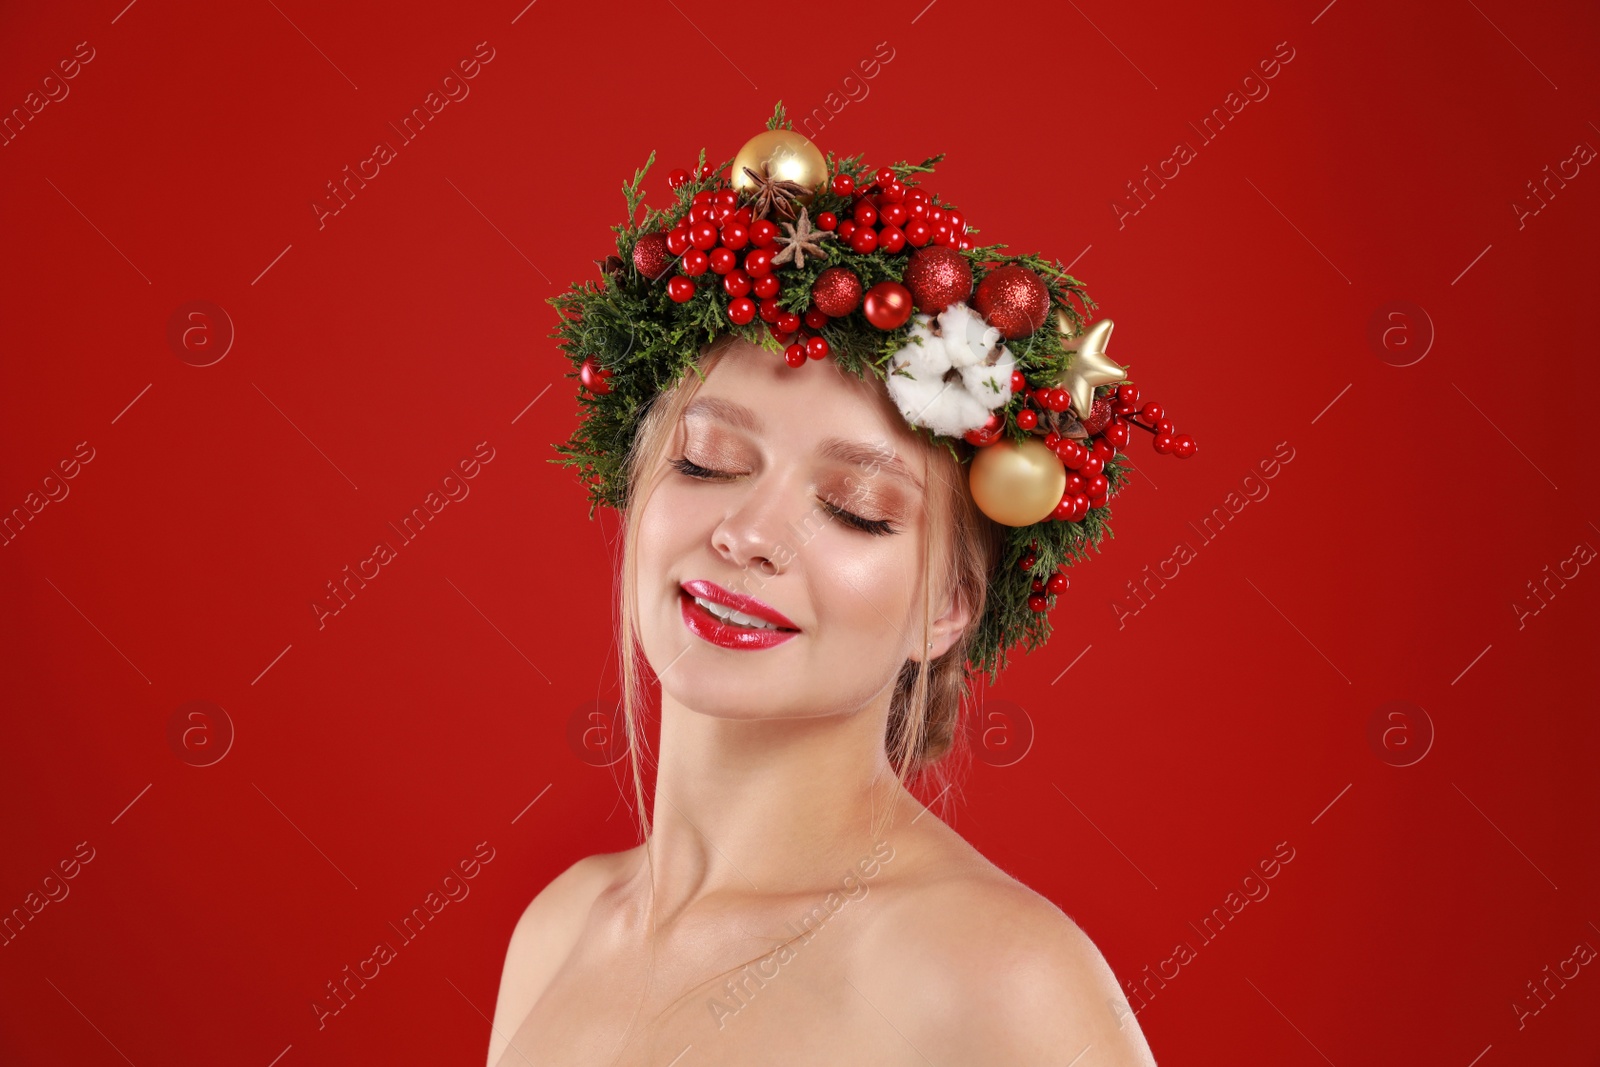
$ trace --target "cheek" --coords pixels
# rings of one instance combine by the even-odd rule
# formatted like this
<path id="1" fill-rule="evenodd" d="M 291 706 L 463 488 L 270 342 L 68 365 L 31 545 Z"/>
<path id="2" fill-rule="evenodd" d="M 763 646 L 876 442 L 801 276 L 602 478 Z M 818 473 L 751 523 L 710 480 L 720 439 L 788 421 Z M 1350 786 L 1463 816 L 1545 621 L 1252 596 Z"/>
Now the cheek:
<path id="1" fill-rule="evenodd" d="M 840 535 L 816 577 L 830 585 L 825 601 L 839 606 L 842 622 L 863 639 L 879 642 L 900 642 L 912 633 L 909 620 L 919 617 L 922 589 L 919 546 L 910 531 L 894 537 L 870 540 L 854 535 Z"/>
<path id="2" fill-rule="evenodd" d="M 658 486 L 645 504 L 638 531 L 638 556 L 641 580 L 653 580 L 661 575 L 670 560 L 681 554 L 681 547 L 695 536 L 695 523 L 704 519 L 706 509 L 694 507 L 686 494 L 678 491 L 669 481 Z"/>

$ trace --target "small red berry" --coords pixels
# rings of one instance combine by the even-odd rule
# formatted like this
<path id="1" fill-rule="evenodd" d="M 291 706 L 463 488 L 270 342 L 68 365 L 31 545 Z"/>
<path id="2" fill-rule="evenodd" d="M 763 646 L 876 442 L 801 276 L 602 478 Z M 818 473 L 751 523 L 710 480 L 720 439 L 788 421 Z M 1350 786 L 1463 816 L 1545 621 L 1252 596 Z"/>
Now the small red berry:
<path id="1" fill-rule="evenodd" d="M 731 250 L 736 250 L 744 247 L 749 242 L 749 231 L 743 224 L 736 221 L 730 221 L 723 226 L 721 233 L 721 245 Z"/>
<path id="2" fill-rule="evenodd" d="M 1050 595 L 1059 595 L 1065 592 L 1070 586 L 1070 579 L 1066 574 L 1059 571 L 1051 575 L 1046 584 L 1046 589 Z"/>
<path id="3" fill-rule="evenodd" d="M 886 226 L 878 232 L 879 247 L 885 251 L 892 254 L 900 252 L 905 246 L 906 240 L 904 232 L 896 226 Z"/>
<path id="4" fill-rule="evenodd" d="M 725 275 L 734 270 L 737 265 L 737 257 L 733 251 L 724 247 L 718 247 L 711 251 L 708 258 L 711 270 L 716 274 Z"/>
<path id="5" fill-rule="evenodd" d="M 754 279 L 754 291 L 756 296 L 764 299 L 776 296 L 780 288 L 779 279 L 774 275 L 768 274 Z"/>
<path id="6" fill-rule="evenodd" d="M 731 321 L 738 325 L 745 325 L 752 321 L 756 313 L 756 304 L 747 297 L 738 297 L 729 302 L 728 309 L 728 315 Z"/>
<path id="7" fill-rule="evenodd" d="M 825 211 L 818 214 L 816 221 L 818 228 L 824 231 L 832 231 L 836 229 L 838 225 L 838 219 L 836 213 Z"/>
<path id="8" fill-rule="evenodd" d="M 774 325 L 779 332 L 786 333 L 794 333 L 799 330 L 801 323 L 799 316 L 791 312 L 780 311 Z"/>
<path id="9" fill-rule="evenodd" d="M 701 250 L 708 250 L 716 245 L 718 241 L 718 234 L 715 226 L 708 222 L 696 222 L 690 229 L 691 242 L 694 247 Z"/>
<path id="10" fill-rule="evenodd" d="M 825 338 L 818 336 L 813 336 L 806 342 L 806 352 L 810 359 L 821 359 L 829 354 L 830 346 Z"/>
<path id="11" fill-rule="evenodd" d="M 1031 409 L 1026 409 L 1019 410 L 1016 416 L 1016 420 L 1019 427 L 1026 430 L 1032 430 L 1037 426 L 1038 420 L 1038 416 L 1036 412 Z"/>
<path id="12" fill-rule="evenodd" d="M 812 306 L 804 313 L 803 318 L 804 324 L 814 330 L 820 330 L 830 321 L 829 316 Z"/>
<path id="13" fill-rule="evenodd" d="M 705 273 L 709 265 L 709 259 L 705 253 L 695 249 L 690 249 L 681 257 L 680 264 L 685 274 L 692 276 L 697 276 Z"/>
<path id="14" fill-rule="evenodd" d="M 860 254 L 868 254 L 876 250 L 878 246 L 878 237 L 877 232 L 867 225 L 863 225 L 850 235 L 849 242 L 853 251 Z"/>
<path id="15" fill-rule="evenodd" d="M 877 185 L 886 186 L 895 180 L 896 175 L 892 168 L 886 166 L 881 168 L 877 171 L 875 176 Z"/>
<path id="16" fill-rule="evenodd" d="M 750 278 L 744 271 L 735 269 L 724 276 L 723 285 L 725 292 L 731 297 L 744 297 L 751 291 L 752 285 Z"/>
<path id="17" fill-rule="evenodd" d="M 1028 599 L 1028 604 L 1031 610 L 1037 613 L 1045 613 L 1048 609 L 1048 602 L 1046 596 L 1039 594 L 1031 594 Z"/>
<path id="18" fill-rule="evenodd" d="M 687 170 L 679 168 L 670 172 L 668 179 L 669 188 L 674 192 L 690 181 L 690 176 Z"/>
<path id="19" fill-rule="evenodd" d="M 798 344 L 791 344 L 785 350 L 785 361 L 791 368 L 797 368 L 804 365 L 806 361 L 806 355 L 804 347 Z"/>
<path id="20" fill-rule="evenodd" d="M 853 177 L 847 174 L 838 174 L 833 177 L 831 186 L 833 193 L 839 196 L 849 196 L 854 191 L 855 185 Z"/>
<path id="21" fill-rule="evenodd" d="M 686 277 L 676 276 L 668 281 L 668 295 L 675 302 L 682 303 L 691 299 L 695 294 L 695 284 Z"/>
<path id="22" fill-rule="evenodd" d="M 778 232 L 777 228 L 770 220 L 762 219 L 749 225 L 749 242 L 757 248 L 766 248 L 772 245 Z"/>

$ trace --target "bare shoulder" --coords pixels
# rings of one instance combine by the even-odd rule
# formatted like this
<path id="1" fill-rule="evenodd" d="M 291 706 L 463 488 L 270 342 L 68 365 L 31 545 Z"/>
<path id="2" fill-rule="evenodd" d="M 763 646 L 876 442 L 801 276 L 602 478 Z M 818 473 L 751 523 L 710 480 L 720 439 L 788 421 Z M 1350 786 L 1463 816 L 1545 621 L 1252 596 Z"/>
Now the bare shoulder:
<path id="1" fill-rule="evenodd" d="M 1088 935 L 1055 904 L 989 863 L 967 845 L 967 854 L 948 852 L 945 858 L 921 866 L 881 894 L 878 914 L 855 962 L 861 995 L 892 1004 L 914 1045 L 941 1049 L 951 1061 L 1087 1067 L 1153 1067 L 1155 1061 L 1110 966 Z"/>
<path id="2" fill-rule="evenodd" d="M 551 881 L 527 905 L 515 925 L 509 939 L 498 992 L 488 1054 L 488 1067 L 494 1066 L 510 1042 L 511 1037 L 572 948 L 598 895 L 627 869 L 639 849 L 599 854 L 579 859 Z"/>

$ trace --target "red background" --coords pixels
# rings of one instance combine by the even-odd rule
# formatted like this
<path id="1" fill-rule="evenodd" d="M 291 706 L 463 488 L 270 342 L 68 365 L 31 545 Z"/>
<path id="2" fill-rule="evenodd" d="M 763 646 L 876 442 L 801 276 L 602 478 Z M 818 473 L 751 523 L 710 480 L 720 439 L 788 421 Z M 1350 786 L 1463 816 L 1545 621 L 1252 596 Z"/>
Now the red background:
<path id="1" fill-rule="evenodd" d="M 1599 139 L 1592 5 L 1538 3 L 1107 5 L 819 4 L 785 8 L 663 4 L 219 4 L 113 1 L 9 8 L 0 18 L 0 107 L 15 108 L 84 40 L 95 56 L 0 152 L 6 233 L 1 504 L 8 515 L 85 440 L 95 456 L 2 550 L 4 907 L 9 913 L 85 840 L 95 856 L 0 952 L 0 1060 L 15 1064 L 481 1062 L 507 935 L 530 896 L 579 856 L 633 843 L 613 772 L 589 766 L 567 742 L 569 718 L 612 686 L 613 515 L 589 523 L 576 480 L 547 461 L 577 410 L 544 300 L 608 252 L 623 180 L 655 148 L 652 199 L 700 148 L 726 159 L 784 99 L 795 113 L 822 106 L 882 40 L 895 56 L 815 137 L 821 147 L 882 162 L 948 152 L 934 185 L 991 238 L 1068 261 L 1118 327 L 1111 352 L 1201 443 L 1187 463 L 1133 453 L 1143 472 L 1114 503 L 1116 539 L 1074 576 L 1050 646 L 1015 664 L 992 694 L 1024 708 L 1036 738 L 1020 762 L 974 761 L 948 817 L 984 852 L 1073 915 L 1128 980 L 1188 939 L 1199 951 L 1139 1014 L 1161 1062 L 1539 1064 L 1594 1062 L 1600 979 L 1589 965 L 1519 1027 L 1513 1004 L 1582 942 L 1600 948 L 1593 662 L 1600 580 L 1587 566 L 1520 622 L 1514 604 L 1580 545 L 1600 546 L 1590 399 L 1600 384 L 1591 329 L 1600 180 L 1588 165 L 1517 225 L 1527 183 Z M 308 204 L 484 40 L 495 50 L 469 89 L 321 229 Z M 483 841 L 495 851 L 471 888 L 320 1031 L 310 1004 Z M 310 604 L 484 440 L 495 452 L 457 501 L 320 630 Z M 167 340 L 174 312 L 195 299 L 224 308 L 237 336 L 219 363 L 192 367 Z M 1190 930 L 1282 841 L 1295 856 L 1212 944 Z M 1191 129 L 1282 42 L 1295 55 L 1210 145 Z M 1283 441 L 1295 455 L 1211 544 L 1191 530 Z M 1198 156 L 1121 225 L 1110 203 L 1182 138 Z M 1183 539 L 1198 555 L 1119 628 L 1112 602 Z M 236 735 L 221 761 L 192 766 L 222 735 L 217 712 L 187 744 L 169 739 L 173 715 L 194 699 L 221 706 Z M 1384 347 L 1368 338 L 1374 315 L 1394 300 L 1412 309 Z M 1395 699 L 1426 710 L 1411 716 L 1374 744 L 1372 716 Z"/>

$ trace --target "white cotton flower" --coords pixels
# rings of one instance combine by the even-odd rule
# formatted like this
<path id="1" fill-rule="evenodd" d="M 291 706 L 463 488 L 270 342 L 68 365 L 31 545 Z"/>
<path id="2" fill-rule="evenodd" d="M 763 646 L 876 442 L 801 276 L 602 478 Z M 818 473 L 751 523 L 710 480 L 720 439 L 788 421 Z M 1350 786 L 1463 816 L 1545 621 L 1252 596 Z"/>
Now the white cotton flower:
<path id="1" fill-rule="evenodd" d="M 958 436 L 984 425 L 993 411 L 1011 400 L 1011 376 L 1016 363 L 1008 349 L 997 344 L 1001 335 L 964 303 L 956 303 L 936 317 L 916 314 L 906 343 L 890 360 L 887 384 L 892 399 L 909 422 L 945 436 Z"/>

